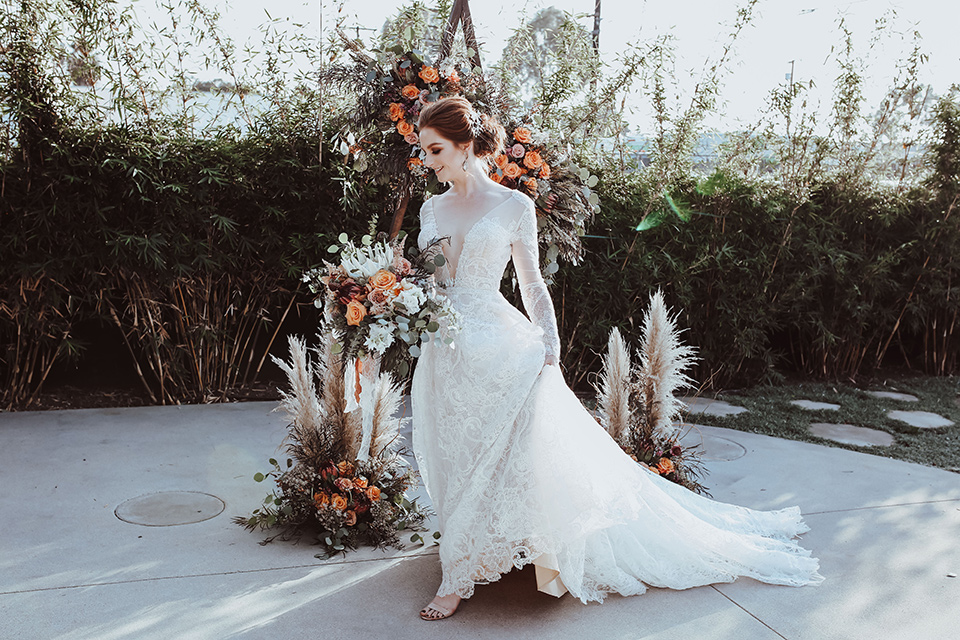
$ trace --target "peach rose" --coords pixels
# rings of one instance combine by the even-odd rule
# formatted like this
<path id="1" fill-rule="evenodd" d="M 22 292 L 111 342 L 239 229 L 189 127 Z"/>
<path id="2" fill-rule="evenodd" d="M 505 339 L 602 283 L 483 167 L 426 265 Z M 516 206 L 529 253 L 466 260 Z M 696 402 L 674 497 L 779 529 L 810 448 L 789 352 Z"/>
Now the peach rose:
<path id="1" fill-rule="evenodd" d="M 368 286 L 383 290 L 391 290 L 397 285 L 397 279 L 395 274 L 385 269 L 380 269 L 368 280 Z"/>
<path id="2" fill-rule="evenodd" d="M 379 500 L 381 496 L 381 492 L 379 488 L 375 486 L 369 486 L 366 490 L 366 495 L 371 501 L 375 502 Z"/>
<path id="3" fill-rule="evenodd" d="M 339 511 L 343 510 L 347 507 L 348 503 L 347 499 L 343 496 L 339 494 L 333 494 L 331 497 L 331 505 Z"/>
<path id="4" fill-rule="evenodd" d="M 397 123 L 396 128 L 399 133 L 403 136 L 406 136 L 414 132 L 414 128 L 412 124 L 411 124 L 405 120 L 402 120 Z"/>
<path id="5" fill-rule="evenodd" d="M 675 467 L 672 461 L 668 458 L 661 458 L 657 466 L 658 469 L 662 475 L 666 475 L 674 471 Z"/>
<path id="6" fill-rule="evenodd" d="M 524 183 L 530 192 L 536 192 L 538 188 L 538 184 L 535 178 L 531 178 Z"/>
<path id="7" fill-rule="evenodd" d="M 362 303 L 355 300 L 348 302 L 345 316 L 346 316 L 347 325 L 358 326 L 367 314 L 366 308 Z"/>
<path id="8" fill-rule="evenodd" d="M 348 461 L 345 460 L 340 462 L 336 465 L 338 472 L 342 475 L 352 475 L 354 471 L 354 466 Z"/>
<path id="9" fill-rule="evenodd" d="M 520 176 L 523 172 L 520 166 L 512 162 L 508 162 L 503 168 L 503 172 L 506 177 L 511 178 L 516 178 Z"/>
<path id="10" fill-rule="evenodd" d="M 428 83 L 435 83 L 439 81 L 440 77 L 438 72 L 436 68 L 428 66 L 424 66 L 418 75 L 423 80 Z"/>
<path id="11" fill-rule="evenodd" d="M 419 141 L 419 136 L 414 132 L 404 135 L 404 139 L 408 144 L 413 145 L 417 144 Z"/>
<path id="12" fill-rule="evenodd" d="M 551 170 L 549 165 L 545 161 L 540 165 L 539 177 L 543 179 L 549 179 L 551 176 Z"/>
<path id="13" fill-rule="evenodd" d="M 353 480 L 353 487 L 361 489 L 367 489 L 368 483 L 366 479 L 362 477 L 358 477 Z"/>
<path id="14" fill-rule="evenodd" d="M 460 78 L 458 72 L 454 69 L 447 78 L 447 80 L 451 83 L 458 83 L 460 82 Z"/>
<path id="15" fill-rule="evenodd" d="M 504 154 L 499 154 L 494 160 L 496 166 L 501 169 L 504 169 L 509 162 L 509 158 Z"/>
<path id="16" fill-rule="evenodd" d="M 494 182 L 498 183 L 502 183 L 503 178 L 502 177 L 499 173 L 495 172 L 494 172 L 490 174 L 490 177 Z"/>
<path id="17" fill-rule="evenodd" d="M 513 137 L 519 142 L 524 144 L 528 144 L 532 142 L 532 138 L 529 129 L 523 127 L 519 127 L 514 130 Z"/>
<path id="18" fill-rule="evenodd" d="M 423 164 L 422 160 L 418 157 L 414 157 L 407 160 L 407 167 L 410 171 L 416 167 L 422 166 Z"/>
<path id="19" fill-rule="evenodd" d="M 335 486 L 339 489 L 346 492 L 351 490 L 354 486 L 352 481 L 349 478 L 341 477 L 334 481 Z"/>
<path id="20" fill-rule="evenodd" d="M 543 162 L 542 158 L 538 151 L 531 150 L 526 153 L 523 160 L 524 165 L 531 169 L 535 169 L 539 167 Z"/>
<path id="21" fill-rule="evenodd" d="M 322 508 L 330 503 L 330 498 L 327 494 L 322 492 L 314 493 L 313 499 L 317 508 Z"/>
<path id="22" fill-rule="evenodd" d="M 345 513 L 345 523 L 347 526 L 351 526 L 355 525 L 357 521 L 357 517 L 356 513 L 352 510 L 347 510 Z"/>
<path id="23" fill-rule="evenodd" d="M 421 90 L 412 84 L 407 84 L 409 85 L 404 86 L 401 93 L 404 97 L 412 100 L 418 98 Z"/>
<path id="24" fill-rule="evenodd" d="M 389 107 L 389 116 L 392 121 L 398 121 L 404 117 L 404 110 L 401 104 L 395 103 L 391 103 Z"/>

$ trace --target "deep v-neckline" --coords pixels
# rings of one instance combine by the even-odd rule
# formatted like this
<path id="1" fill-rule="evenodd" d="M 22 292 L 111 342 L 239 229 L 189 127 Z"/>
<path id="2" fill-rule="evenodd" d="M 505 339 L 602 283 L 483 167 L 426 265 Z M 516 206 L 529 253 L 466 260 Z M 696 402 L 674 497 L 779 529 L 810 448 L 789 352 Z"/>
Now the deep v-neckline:
<path id="1" fill-rule="evenodd" d="M 460 270 L 460 260 L 462 257 L 468 241 L 475 229 L 490 216 L 493 212 L 514 199 L 514 192 L 511 192 L 502 202 L 495 205 L 474 221 L 467 231 L 464 233 L 462 241 L 460 243 L 460 249 L 456 257 L 456 262 L 451 261 L 449 256 L 443 248 L 443 244 L 441 242 L 441 250 L 448 265 L 455 265 L 455 268 L 449 278 L 451 282 L 456 282 L 457 277 Z M 439 235 L 440 233 L 435 212 L 435 203 L 432 203 L 430 210 L 434 227 Z M 446 244 L 452 249 L 452 243 L 448 241 Z M 451 236 L 442 236 L 445 237 L 453 237 Z"/>

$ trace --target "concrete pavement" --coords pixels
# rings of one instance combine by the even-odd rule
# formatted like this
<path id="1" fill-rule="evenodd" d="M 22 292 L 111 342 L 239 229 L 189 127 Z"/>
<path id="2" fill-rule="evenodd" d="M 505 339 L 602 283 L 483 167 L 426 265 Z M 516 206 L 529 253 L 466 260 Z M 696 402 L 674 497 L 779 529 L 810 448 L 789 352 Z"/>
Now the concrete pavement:
<path id="1" fill-rule="evenodd" d="M 710 474 L 705 481 L 716 499 L 765 510 L 799 504 L 811 529 L 801 540 L 820 560 L 825 582 L 817 587 L 794 588 L 771 586 L 749 580 L 682 591 L 654 590 L 635 598 L 611 597 L 602 605 L 583 605 L 568 595 L 558 599 L 536 592 L 532 568 L 511 572 L 499 582 L 481 588 L 450 620 L 427 623 L 416 612 L 433 596 L 440 576 L 436 547 L 409 545 L 404 551 L 363 549 L 331 560 L 317 560 L 315 547 L 281 542 L 260 546 L 265 534 L 248 532 L 230 521 L 255 509 L 271 487 L 252 481 L 254 473 L 268 470 L 266 459 L 283 455 L 277 448 L 286 431 L 282 416 L 271 412 L 274 402 L 193 406 L 0 413 L 0 507 L 0 639 L 285 639 L 446 638 L 595 639 L 879 640 L 955 638 L 960 634 L 960 577 L 960 529 L 960 474 L 834 448 L 709 427 L 689 437 L 703 437 Z M 175 526 L 142 526 L 120 520 L 113 511 L 128 499 L 164 491 L 200 491 L 222 499 L 224 512 L 203 521 Z"/>

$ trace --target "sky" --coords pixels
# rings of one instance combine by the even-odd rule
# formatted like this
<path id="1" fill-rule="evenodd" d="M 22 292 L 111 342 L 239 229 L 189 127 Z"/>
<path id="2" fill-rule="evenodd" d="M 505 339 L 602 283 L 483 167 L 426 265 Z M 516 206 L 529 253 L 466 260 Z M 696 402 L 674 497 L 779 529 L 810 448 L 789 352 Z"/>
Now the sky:
<path id="1" fill-rule="evenodd" d="M 838 73 L 836 51 L 843 45 L 838 26 L 841 17 L 853 33 L 857 55 L 866 61 L 864 92 L 868 112 L 874 109 L 892 83 L 898 61 L 910 51 L 913 30 L 921 32 L 924 52 L 930 56 L 921 73 L 921 80 L 943 94 L 953 82 L 960 83 L 960 47 L 956 46 L 955 28 L 960 18 L 960 9 L 950 0 L 759 0 L 754 19 L 735 44 L 733 63 L 724 79 L 719 110 L 707 120 L 707 126 L 726 130 L 745 127 L 758 119 L 770 90 L 787 81 L 792 61 L 794 82 L 815 81 L 812 97 L 829 109 L 833 82 Z M 602 59 L 611 63 L 628 43 L 648 41 L 668 32 L 675 39 L 677 56 L 675 107 L 686 107 L 691 91 L 707 62 L 719 57 L 742 2 L 731 0 L 602 0 L 600 46 Z M 387 18 L 395 14 L 402 3 L 392 0 L 312 0 L 204 0 L 221 8 L 224 29 L 238 42 L 256 37 L 256 26 L 267 20 L 266 9 L 273 18 L 300 23 L 307 32 L 319 33 L 321 2 L 325 30 L 334 25 L 341 5 L 345 25 L 378 31 Z M 552 5 L 564 11 L 590 15 L 579 20 L 588 29 L 592 29 L 594 0 L 474 0 L 470 5 L 485 67 L 497 62 L 509 33 L 540 9 Z M 649 129 L 649 102 L 637 94 L 629 102 L 635 129 Z M 883 18 L 891 26 L 875 47 L 869 48 L 876 22 Z M 154 0 L 132 0 L 147 12 Z M 374 31 L 361 30 L 359 35 L 369 37 Z"/>

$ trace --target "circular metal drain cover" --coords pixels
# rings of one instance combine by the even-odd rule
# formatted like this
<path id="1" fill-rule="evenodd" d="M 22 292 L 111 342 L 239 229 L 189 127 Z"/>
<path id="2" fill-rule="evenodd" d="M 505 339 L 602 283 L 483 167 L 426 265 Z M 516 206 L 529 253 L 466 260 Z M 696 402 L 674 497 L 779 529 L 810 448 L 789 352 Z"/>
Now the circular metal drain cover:
<path id="1" fill-rule="evenodd" d="M 708 461 L 731 461 L 743 457 L 746 453 L 746 448 L 734 441 L 723 437 L 705 434 L 703 437 L 703 460 Z"/>
<path id="2" fill-rule="evenodd" d="M 201 522 L 215 517 L 224 511 L 225 503 L 217 497 L 207 493 L 188 491 L 169 491 L 149 494 L 125 501 L 115 509 L 115 515 L 120 519 L 129 523 L 146 526 L 174 526 Z"/>

